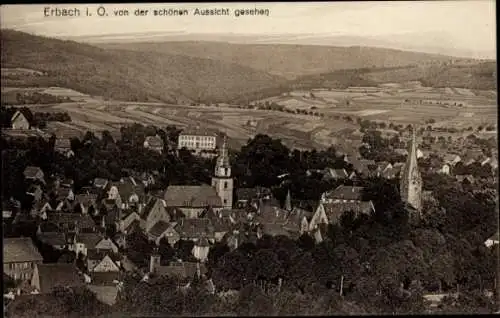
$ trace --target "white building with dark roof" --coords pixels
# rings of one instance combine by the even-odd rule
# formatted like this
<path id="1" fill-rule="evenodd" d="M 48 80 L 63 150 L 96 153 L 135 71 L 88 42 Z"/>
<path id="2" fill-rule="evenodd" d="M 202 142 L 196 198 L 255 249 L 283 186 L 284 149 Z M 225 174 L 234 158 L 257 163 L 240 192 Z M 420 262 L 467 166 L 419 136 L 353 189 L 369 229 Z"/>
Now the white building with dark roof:
<path id="1" fill-rule="evenodd" d="M 188 129 L 184 130 L 179 134 L 178 143 L 178 149 L 185 148 L 196 152 L 205 151 L 215 151 L 217 147 L 217 132 L 212 130 L 196 128 L 197 129 Z"/>

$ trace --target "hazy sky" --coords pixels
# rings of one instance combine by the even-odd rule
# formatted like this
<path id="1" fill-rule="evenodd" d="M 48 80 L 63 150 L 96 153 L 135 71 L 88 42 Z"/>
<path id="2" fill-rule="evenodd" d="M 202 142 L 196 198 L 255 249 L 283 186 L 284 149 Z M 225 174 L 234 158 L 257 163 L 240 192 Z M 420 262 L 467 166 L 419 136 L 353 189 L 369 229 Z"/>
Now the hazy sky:
<path id="1" fill-rule="evenodd" d="M 387 36 L 393 34 L 427 32 L 445 34 L 454 40 L 453 45 L 485 51 L 495 50 L 496 46 L 495 2 L 479 0 L 454 1 L 370 2 L 320 3 L 266 3 L 174 4 L 142 4 L 104 5 L 109 15 L 105 17 L 99 17 L 95 14 L 91 17 L 83 16 L 86 8 L 94 12 L 99 5 L 54 5 L 49 7 L 69 8 L 77 7 L 81 9 L 82 17 L 44 17 L 44 8 L 48 5 L 1 5 L 1 26 L 31 33 L 52 36 L 71 36 L 109 34 L 120 34 L 136 32 L 225 33 L 250 34 L 302 34 L 364 36 Z M 232 14 L 228 16 L 213 16 L 209 17 L 193 16 L 191 9 L 198 8 L 266 8 L 270 11 L 269 16 L 256 16 L 236 17 Z M 137 17 L 132 14 L 136 8 L 184 8 L 190 10 L 189 16 L 145 17 Z M 117 8 L 130 10 L 131 17 L 115 17 L 112 11 Z"/>

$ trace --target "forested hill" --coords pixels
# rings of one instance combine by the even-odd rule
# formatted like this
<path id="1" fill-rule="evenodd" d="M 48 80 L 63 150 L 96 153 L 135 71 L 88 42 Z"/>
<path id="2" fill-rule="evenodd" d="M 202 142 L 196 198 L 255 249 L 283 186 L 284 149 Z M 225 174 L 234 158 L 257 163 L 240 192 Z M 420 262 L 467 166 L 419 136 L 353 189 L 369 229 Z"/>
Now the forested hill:
<path id="1" fill-rule="evenodd" d="M 218 42 L 173 41 L 171 42 L 150 42 L 98 44 L 99 47 L 117 49 L 124 49 L 145 52 L 157 52 L 171 54 L 181 54 L 187 56 L 208 58 L 241 65 L 264 71 L 291 79 L 301 76 L 335 71 L 342 69 L 373 68 L 402 66 L 411 65 L 418 65 L 435 62 L 437 63 L 454 59 L 449 56 L 381 48 L 356 46 L 344 47 L 309 45 L 269 44 L 242 44 Z"/>
<path id="2" fill-rule="evenodd" d="M 209 103 L 231 101 L 242 94 L 278 86 L 286 80 L 280 77 L 237 64 L 221 61 L 173 54 L 105 49 L 81 43 L 31 35 L 23 32 L 1 29 L 1 60 L 2 68 L 26 68 L 46 73 L 42 76 L 33 76 L 20 78 L 12 77 L 2 77 L 2 86 L 60 86 L 70 88 L 84 93 L 122 100 L 137 101 L 158 101 L 182 103 L 201 102 Z"/>

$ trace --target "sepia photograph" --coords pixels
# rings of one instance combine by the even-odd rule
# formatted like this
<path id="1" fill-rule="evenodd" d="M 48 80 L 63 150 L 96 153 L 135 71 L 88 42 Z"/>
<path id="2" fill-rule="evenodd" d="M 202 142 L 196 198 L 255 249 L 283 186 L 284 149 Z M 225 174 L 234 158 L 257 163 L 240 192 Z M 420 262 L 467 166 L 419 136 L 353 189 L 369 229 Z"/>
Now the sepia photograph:
<path id="1" fill-rule="evenodd" d="M 1 94 L 1 186 L 3 258 L 3 313 L 5 317 L 170 317 L 500 314 L 500 280 L 496 2 L 492 0 L 436 1 L 215 2 L 211 3 L 12 4 L 0 6 Z"/>

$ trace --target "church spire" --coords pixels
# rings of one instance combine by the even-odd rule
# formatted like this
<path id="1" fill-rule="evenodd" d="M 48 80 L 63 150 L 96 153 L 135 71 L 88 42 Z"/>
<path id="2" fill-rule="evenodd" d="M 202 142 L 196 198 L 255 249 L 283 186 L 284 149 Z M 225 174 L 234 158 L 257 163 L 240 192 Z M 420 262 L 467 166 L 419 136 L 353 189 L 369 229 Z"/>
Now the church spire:
<path id="1" fill-rule="evenodd" d="M 285 200 L 284 209 L 288 211 L 291 211 L 292 209 L 291 199 L 291 195 L 290 190 L 288 190 L 287 195 Z"/>
<path id="2" fill-rule="evenodd" d="M 409 148 L 407 160 L 403 170 L 400 177 L 400 190 L 401 200 L 406 203 L 413 207 L 415 210 L 420 211 L 422 204 L 422 179 L 418 168 L 417 155 L 416 126 L 412 126 L 412 139 Z"/>

